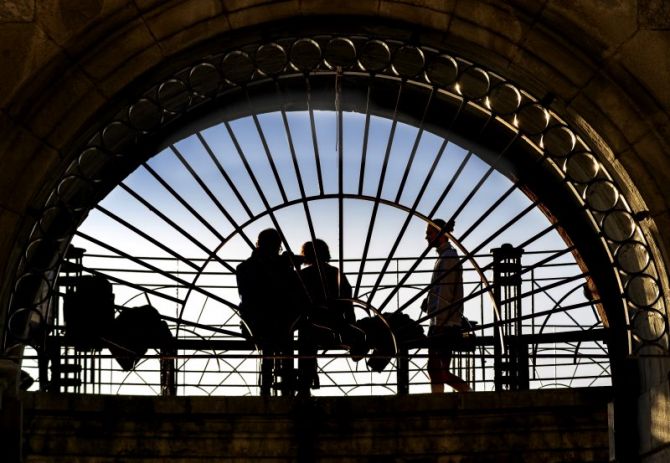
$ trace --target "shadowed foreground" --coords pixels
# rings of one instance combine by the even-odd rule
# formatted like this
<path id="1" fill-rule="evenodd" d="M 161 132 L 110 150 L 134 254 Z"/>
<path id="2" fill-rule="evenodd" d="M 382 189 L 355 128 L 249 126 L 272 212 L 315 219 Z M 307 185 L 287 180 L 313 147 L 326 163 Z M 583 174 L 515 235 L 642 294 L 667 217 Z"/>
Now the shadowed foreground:
<path id="1" fill-rule="evenodd" d="M 247 461 L 284 462 L 292 461 L 397 463 L 404 462 L 603 462 L 608 460 L 607 404 L 611 394 L 609 388 L 590 388 L 496 393 L 486 392 L 460 394 L 296 399 L 247 397 L 176 397 L 78 396 L 29 393 L 24 396 L 24 457 L 27 462 L 109 462 L 131 461 L 154 462 Z"/>

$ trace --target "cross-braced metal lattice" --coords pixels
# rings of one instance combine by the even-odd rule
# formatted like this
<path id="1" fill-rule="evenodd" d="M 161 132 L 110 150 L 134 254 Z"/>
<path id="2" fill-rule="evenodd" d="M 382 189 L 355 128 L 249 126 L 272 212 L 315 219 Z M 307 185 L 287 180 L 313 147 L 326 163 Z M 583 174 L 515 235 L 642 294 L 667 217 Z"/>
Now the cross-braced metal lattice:
<path id="1" fill-rule="evenodd" d="M 18 267 L 5 345 L 27 341 L 43 352 L 46 338 L 54 334 L 62 275 L 73 268 L 64 264 L 69 241 L 90 251 L 75 270 L 85 274 L 101 274 L 114 284 L 118 306 L 149 303 L 159 309 L 177 338 L 196 346 L 176 352 L 178 374 L 200 374 L 200 380 L 181 378 L 194 389 L 210 393 L 234 376 L 240 379 L 236 386 L 251 388 L 248 373 L 255 370 L 252 351 L 223 357 L 216 337 L 240 337 L 233 269 L 252 250 L 257 233 L 266 226 L 279 229 L 285 249 L 296 249 L 301 242 L 325 237 L 333 249 L 336 263 L 352 281 L 353 295 L 362 313 L 405 312 L 424 325 L 429 319 L 418 312 L 418 305 L 430 287 L 431 249 L 423 239 L 423 227 L 437 216 L 458 223 L 450 238 L 458 249 L 466 274 L 465 313 L 480 323 L 468 330 L 478 335 L 476 353 L 464 356 L 466 372 L 482 371 L 473 381 L 494 382 L 485 360 L 511 347 L 501 332 L 516 337 L 530 357 L 532 377 L 545 368 L 537 363 L 548 342 L 564 343 L 546 355 L 554 359 L 593 360 L 585 377 L 596 379 L 608 371 L 601 324 L 629 327 L 635 353 L 656 354 L 667 352 L 667 318 L 656 264 L 641 228 L 620 189 L 590 147 L 561 118 L 515 84 L 471 62 L 429 48 L 369 38 L 320 36 L 253 45 L 207 57 L 149 88 L 90 139 L 64 173 L 46 201 Z M 494 293 L 492 250 L 508 243 L 524 251 L 513 301 Z M 322 370 L 341 393 L 390 389 L 391 379 L 358 382 L 358 365 L 337 356 L 322 365 Z M 421 347 L 398 356 L 397 368 L 410 372 L 409 384 L 422 383 Z M 544 383 L 571 383 L 560 374 L 541 373 Z M 521 305 L 515 312 L 501 317 L 500 306 Z M 161 369 L 140 376 L 141 382 L 160 383 L 146 378 Z M 159 151 L 155 140 L 168 140 Z M 582 351 L 587 341 L 594 352 Z"/>

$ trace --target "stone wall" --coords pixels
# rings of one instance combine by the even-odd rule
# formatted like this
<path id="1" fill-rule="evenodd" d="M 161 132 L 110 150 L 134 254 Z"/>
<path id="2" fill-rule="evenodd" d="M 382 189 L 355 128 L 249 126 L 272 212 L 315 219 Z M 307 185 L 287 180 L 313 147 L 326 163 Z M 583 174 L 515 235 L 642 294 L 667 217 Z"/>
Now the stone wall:
<path id="1" fill-rule="evenodd" d="M 370 397 L 317 398 L 298 400 L 283 398 L 234 397 L 178 398 L 54 395 L 35 393 L 24 395 L 24 456 L 27 462 L 98 462 L 139 461 L 146 462 L 245 461 L 288 462 L 446 462 L 605 462 L 608 458 L 607 402 L 611 396 L 608 388 L 594 388 L 504 393 L 480 393 Z"/>

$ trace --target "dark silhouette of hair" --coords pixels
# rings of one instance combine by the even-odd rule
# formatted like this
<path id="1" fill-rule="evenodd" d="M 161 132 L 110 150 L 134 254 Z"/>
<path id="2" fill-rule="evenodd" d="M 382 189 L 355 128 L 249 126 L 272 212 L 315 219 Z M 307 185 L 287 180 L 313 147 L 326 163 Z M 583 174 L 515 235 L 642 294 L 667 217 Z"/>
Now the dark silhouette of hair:
<path id="1" fill-rule="evenodd" d="M 446 220 L 441 219 L 437 218 L 439 219 L 433 219 L 432 222 L 433 226 L 437 227 L 438 232 L 439 231 L 451 233 L 454 230 L 455 222 L 454 220 L 450 220 L 449 222 L 444 221 Z M 429 226 L 431 225 L 430 223 Z"/>
<path id="2" fill-rule="evenodd" d="M 279 251 L 281 244 L 281 239 L 278 231 L 272 228 L 263 230 L 259 233 L 256 245 L 259 250 L 263 252 L 272 253 L 276 253 Z"/>
<path id="3" fill-rule="evenodd" d="M 301 253 L 305 260 L 306 264 L 312 264 L 316 263 L 317 259 L 322 262 L 328 262 L 331 258 L 328 246 L 326 242 L 320 239 L 315 239 L 314 243 L 310 241 L 304 243 L 302 246 Z"/>

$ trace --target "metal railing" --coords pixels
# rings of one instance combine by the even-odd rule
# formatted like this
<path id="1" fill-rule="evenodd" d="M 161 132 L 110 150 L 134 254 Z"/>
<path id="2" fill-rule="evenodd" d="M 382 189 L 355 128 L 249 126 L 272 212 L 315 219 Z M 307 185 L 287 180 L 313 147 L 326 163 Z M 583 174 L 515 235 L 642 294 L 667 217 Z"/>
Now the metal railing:
<path id="1" fill-rule="evenodd" d="M 84 255 L 76 274 L 98 273 L 106 275 L 113 284 L 119 310 L 136 305 L 152 304 L 159 310 L 175 338 L 172 351 L 149 349 L 132 371 L 124 371 L 107 349 L 80 351 L 69 343 L 63 320 L 63 290 L 58 298 L 49 302 L 53 315 L 44 345 L 26 349 L 22 368 L 38 380 L 33 387 L 64 392 L 104 394 L 259 395 L 258 373 L 264 356 L 241 333 L 239 319 L 235 311 L 213 299 L 195 297 L 190 285 L 168 284 L 159 276 L 140 268 L 120 267 L 121 259 L 103 255 Z M 583 294 L 581 272 L 574 262 L 566 261 L 526 267 L 522 273 L 521 318 L 522 333 L 504 342 L 523 353 L 529 388 L 539 388 L 610 385 L 610 370 L 604 330 L 599 322 L 594 303 Z M 429 338 L 398 348 L 383 371 L 374 373 L 365 364 L 374 351 L 355 362 L 346 350 L 336 346 L 318 351 L 320 388 L 312 391 L 313 395 L 367 395 L 429 392 L 430 386 L 426 370 L 427 349 Z M 496 319 L 490 290 L 470 265 L 464 267 L 465 316 L 475 323 L 466 335 L 472 336 L 454 354 L 452 371 L 467 381 L 475 391 L 495 389 L 495 327 L 514 321 Z M 382 314 L 393 313 L 430 281 L 433 262 L 428 258 L 401 287 L 396 287 L 408 264 L 416 258 L 395 258 L 381 276 L 375 268 L 375 259 L 369 258 L 361 283 L 361 298 L 365 298 L 369 282 L 381 278 L 376 297 L 383 298 L 386 290 L 395 289 L 393 301 Z M 222 298 L 236 300 L 234 274 L 217 267 L 200 272 L 180 269 L 174 259 L 154 258 L 153 262 L 182 279 L 202 285 Z M 491 255 L 473 256 L 485 272 L 491 272 Z M 417 302 L 403 311 L 415 321 L 422 316 Z M 344 271 L 359 268 L 356 260 L 342 259 Z M 538 262 L 554 251 L 525 256 Z M 372 315 L 357 307 L 358 319 Z"/>

